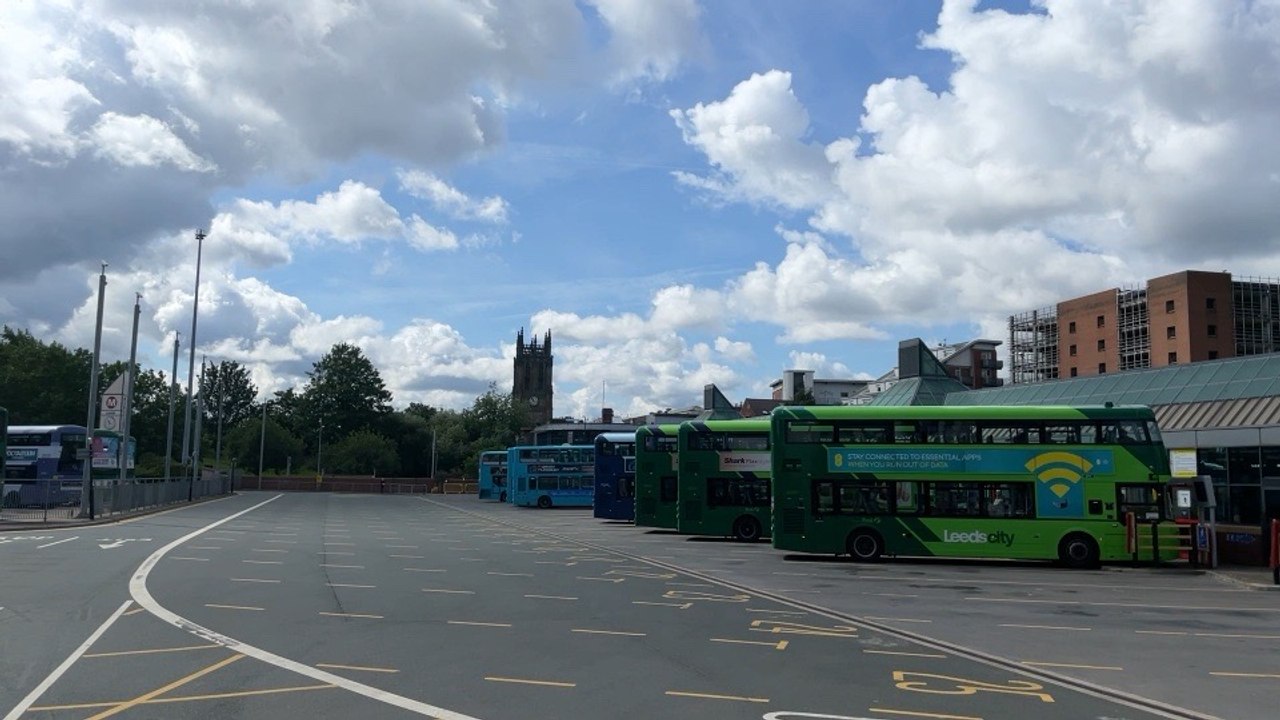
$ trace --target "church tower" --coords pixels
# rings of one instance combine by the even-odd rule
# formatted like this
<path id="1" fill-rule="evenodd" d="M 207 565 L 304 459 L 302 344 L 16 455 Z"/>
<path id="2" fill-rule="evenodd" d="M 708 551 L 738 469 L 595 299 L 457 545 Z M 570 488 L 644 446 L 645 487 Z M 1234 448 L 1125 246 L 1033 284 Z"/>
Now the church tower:
<path id="1" fill-rule="evenodd" d="M 526 408 L 534 426 L 550 423 L 552 416 L 552 370 L 553 362 L 551 332 L 547 331 L 541 344 L 535 336 L 528 343 L 524 342 L 523 328 L 518 332 L 514 367 L 512 395 L 514 402 L 521 404 Z"/>

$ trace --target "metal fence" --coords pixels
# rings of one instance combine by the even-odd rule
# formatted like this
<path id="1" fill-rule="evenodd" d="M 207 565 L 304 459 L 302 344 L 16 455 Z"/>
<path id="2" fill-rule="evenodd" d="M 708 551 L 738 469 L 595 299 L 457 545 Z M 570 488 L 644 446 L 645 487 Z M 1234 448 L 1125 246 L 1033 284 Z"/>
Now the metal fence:
<path id="1" fill-rule="evenodd" d="M 93 518 L 115 517 L 203 498 L 231 493 L 235 482 L 229 474 L 206 472 L 203 477 L 193 481 L 189 478 L 166 480 L 162 478 L 142 478 L 123 480 L 98 479 L 94 481 Z M 60 486 L 61 480 L 28 480 L 20 490 L 11 482 L 6 484 L 0 497 L 0 522 L 13 523 L 29 522 L 33 523 L 66 522 L 89 517 L 79 492 L 68 493 Z"/>
<path id="2" fill-rule="evenodd" d="M 236 489 L 284 492 L 322 492 L 388 494 L 417 494 L 440 493 L 443 483 L 426 478 L 377 478 L 350 476 L 327 476 L 322 478 L 295 476 L 266 476 L 240 475 L 237 480 Z"/>

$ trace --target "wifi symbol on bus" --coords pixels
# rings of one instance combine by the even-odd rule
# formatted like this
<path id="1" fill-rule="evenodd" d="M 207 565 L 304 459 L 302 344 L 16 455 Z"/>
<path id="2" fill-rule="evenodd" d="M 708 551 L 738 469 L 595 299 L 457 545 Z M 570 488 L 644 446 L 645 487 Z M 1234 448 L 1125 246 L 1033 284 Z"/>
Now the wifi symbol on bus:
<path id="1" fill-rule="evenodd" d="M 1066 507 L 1065 497 L 1093 466 L 1087 459 L 1072 453 L 1056 451 L 1038 454 L 1025 463 L 1026 469 L 1034 474 L 1039 482 L 1044 483 L 1058 499 L 1061 507 Z"/>

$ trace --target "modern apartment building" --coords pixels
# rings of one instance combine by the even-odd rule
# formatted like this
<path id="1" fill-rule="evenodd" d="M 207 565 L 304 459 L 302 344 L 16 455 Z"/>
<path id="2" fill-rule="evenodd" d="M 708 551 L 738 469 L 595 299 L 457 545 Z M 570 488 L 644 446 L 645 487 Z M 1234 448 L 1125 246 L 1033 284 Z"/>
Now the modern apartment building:
<path id="1" fill-rule="evenodd" d="M 1236 280 L 1228 273 L 1188 270 L 1148 280 L 1141 288 L 1115 288 L 1060 302 L 1055 306 L 1009 316 L 1011 384 L 1111 373 L 1280 351 L 1280 280 L 1249 278 Z"/>

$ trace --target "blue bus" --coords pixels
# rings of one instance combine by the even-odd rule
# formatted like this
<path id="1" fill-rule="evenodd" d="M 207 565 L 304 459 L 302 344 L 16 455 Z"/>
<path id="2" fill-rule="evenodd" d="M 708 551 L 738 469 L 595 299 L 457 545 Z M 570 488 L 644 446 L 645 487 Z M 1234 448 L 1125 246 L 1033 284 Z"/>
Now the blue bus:
<path id="1" fill-rule="evenodd" d="M 558 507 L 591 507 L 594 493 L 594 445 L 560 445 L 556 446 L 519 446 L 508 449 L 508 479 L 509 497 L 514 505 L 543 508 Z"/>
<path id="2" fill-rule="evenodd" d="M 508 498 L 507 485 L 507 451 L 485 451 L 480 453 L 479 459 L 478 482 L 478 499 L 495 499 L 501 502 L 506 502 Z"/>
<path id="3" fill-rule="evenodd" d="M 46 425 L 42 426 L 9 426 L 6 431 L 5 458 L 2 496 L 4 507 L 75 504 L 79 502 L 85 461 L 78 456 L 86 446 L 86 432 L 84 426 L 70 425 Z"/>
<path id="4" fill-rule="evenodd" d="M 598 435 L 595 440 L 595 455 L 594 518 L 634 521 L 636 434 L 624 432 L 611 432 Z"/>

